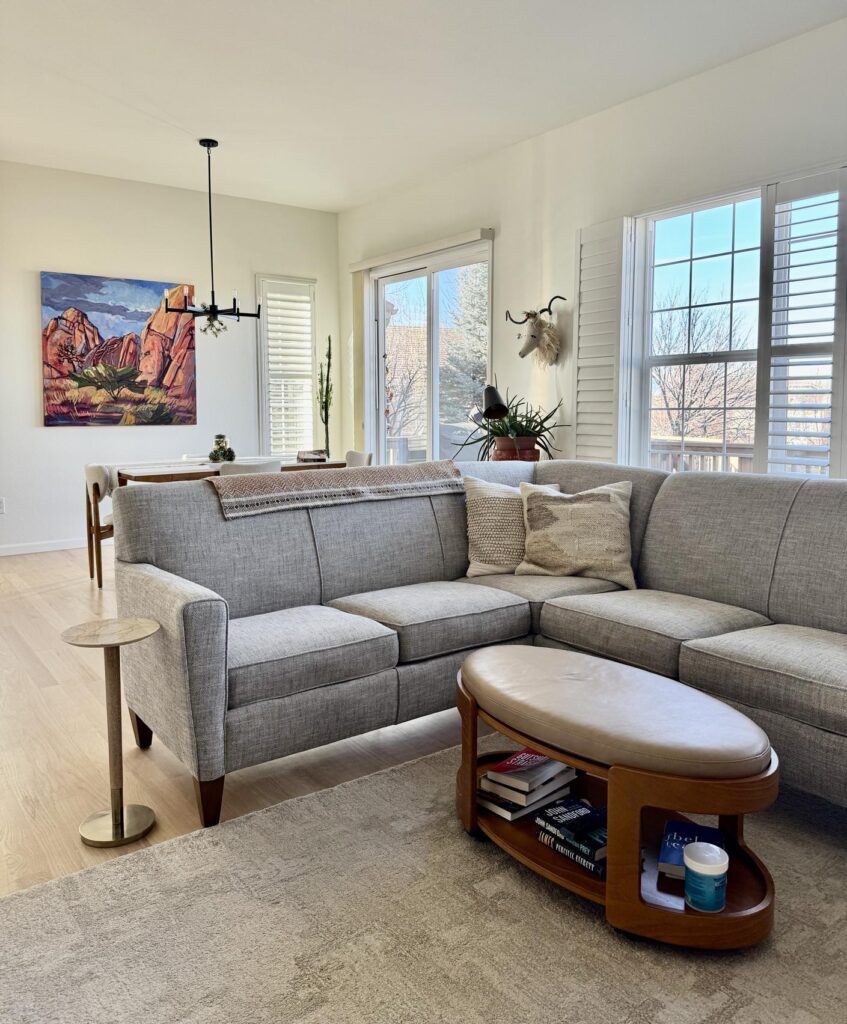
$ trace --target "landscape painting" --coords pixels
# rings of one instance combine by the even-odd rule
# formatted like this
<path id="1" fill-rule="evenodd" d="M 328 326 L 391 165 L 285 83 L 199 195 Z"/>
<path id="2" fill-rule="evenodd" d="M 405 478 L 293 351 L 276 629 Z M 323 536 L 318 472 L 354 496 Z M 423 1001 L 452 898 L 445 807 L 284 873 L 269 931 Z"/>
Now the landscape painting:
<path id="1" fill-rule="evenodd" d="M 195 331 L 191 315 L 165 312 L 165 291 L 171 306 L 184 306 L 193 303 L 193 285 L 62 273 L 41 272 L 43 401 L 45 426 L 173 425 L 196 424 Z"/>

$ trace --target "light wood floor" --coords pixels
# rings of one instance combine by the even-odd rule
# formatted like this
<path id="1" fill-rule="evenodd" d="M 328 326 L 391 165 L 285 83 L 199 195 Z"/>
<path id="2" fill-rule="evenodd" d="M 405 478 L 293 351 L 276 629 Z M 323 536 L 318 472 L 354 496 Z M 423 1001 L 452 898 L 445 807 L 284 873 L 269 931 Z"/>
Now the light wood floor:
<path id="1" fill-rule="evenodd" d="M 157 814 L 157 825 L 145 840 L 117 850 L 97 850 L 81 844 L 77 826 L 90 812 L 109 806 L 102 652 L 69 647 L 60 640 L 60 632 L 69 625 L 115 614 L 112 549 L 104 547 L 104 591 L 88 580 L 85 550 L 0 557 L 0 895 L 74 872 L 199 828 L 190 772 L 154 738 L 152 747 L 143 753 L 135 746 L 128 720 L 124 715 L 125 800 L 149 804 Z M 222 821 L 394 765 L 460 742 L 458 713 L 450 711 L 238 772 L 226 778 Z"/>

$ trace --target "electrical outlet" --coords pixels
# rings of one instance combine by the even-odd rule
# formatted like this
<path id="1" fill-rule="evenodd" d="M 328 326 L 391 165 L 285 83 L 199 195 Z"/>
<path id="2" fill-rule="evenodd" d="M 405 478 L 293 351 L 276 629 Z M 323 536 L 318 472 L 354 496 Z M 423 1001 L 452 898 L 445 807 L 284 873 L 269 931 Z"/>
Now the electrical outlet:
<path id="1" fill-rule="evenodd" d="M 0 496 L 0 515 L 6 514 L 5 502 L 5 498 Z"/>

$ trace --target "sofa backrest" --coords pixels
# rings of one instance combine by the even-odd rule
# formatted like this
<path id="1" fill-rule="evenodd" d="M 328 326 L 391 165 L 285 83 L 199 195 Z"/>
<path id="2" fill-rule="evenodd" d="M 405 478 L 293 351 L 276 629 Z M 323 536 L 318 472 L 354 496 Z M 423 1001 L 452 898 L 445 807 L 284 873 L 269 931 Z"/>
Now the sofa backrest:
<path id="1" fill-rule="evenodd" d="M 775 563 L 771 587 L 768 614 L 774 621 L 847 633 L 847 480 L 808 480 L 802 484 L 793 503 L 786 522 Z"/>
<path id="2" fill-rule="evenodd" d="M 149 563 L 210 588 L 227 600 L 233 618 L 307 604 L 319 604 L 354 593 L 421 582 L 456 579 L 464 575 L 468 566 L 467 530 L 464 495 L 441 495 L 349 504 L 306 510 L 286 510 L 229 521 L 223 517 L 217 495 L 208 481 L 119 487 L 114 495 L 116 557 L 123 561 Z M 664 474 L 599 463 L 457 462 L 463 474 L 516 486 L 522 481 L 557 483 L 565 490 L 576 491 L 623 479 L 633 479 L 633 552 L 636 559 L 648 508 Z"/>
<path id="3" fill-rule="evenodd" d="M 638 568 L 644 534 L 655 497 L 667 476 L 665 472 L 600 462 L 551 460 L 537 463 L 535 482 L 541 484 L 558 484 L 563 492 L 574 493 L 621 481 L 631 481 L 633 486 L 630 504 L 630 523 L 632 562 L 634 570 Z"/>
<path id="4" fill-rule="evenodd" d="M 412 583 L 453 578 L 463 573 L 467 565 L 467 541 L 464 532 L 464 495 L 403 498 L 313 509 L 291 509 L 228 521 L 224 519 L 216 493 L 207 480 L 119 488 L 114 495 L 116 558 L 130 562 L 147 562 L 212 589 L 227 600 L 233 618 L 307 604 L 319 604 L 350 593 Z"/>
<path id="5" fill-rule="evenodd" d="M 780 543 L 793 502 L 804 482 L 798 479 L 753 474 L 683 473 L 667 477 L 655 498 L 645 533 L 639 570 L 639 586 L 678 593 L 739 606 L 768 615 L 770 588 Z"/>

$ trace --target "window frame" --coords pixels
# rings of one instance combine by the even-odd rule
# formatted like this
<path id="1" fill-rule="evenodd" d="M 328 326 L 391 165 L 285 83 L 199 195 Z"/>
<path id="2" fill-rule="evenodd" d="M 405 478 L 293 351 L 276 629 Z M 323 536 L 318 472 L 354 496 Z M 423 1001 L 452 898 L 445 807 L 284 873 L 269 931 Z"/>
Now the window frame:
<path id="1" fill-rule="evenodd" d="M 630 383 L 631 396 L 625 407 L 629 430 L 624 436 L 629 448 L 621 453 L 623 462 L 649 468 L 649 449 L 652 367 L 658 365 L 678 365 L 682 366 L 757 361 L 757 347 L 702 353 L 685 353 L 655 357 L 649 351 L 653 310 L 653 267 L 652 256 L 656 221 L 715 208 L 762 197 L 762 189 L 755 188 L 740 190 L 705 200 L 679 205 L 639 216 L 636 220 L 633 269 L 635 310 L 632 320 L 632 335 L 629 346 L 624 346 L 624 372 L 621 377 Z M 732 304 L 732 286 L 729 301 L 699 304 L 703 306 Z M 682 309 L 691 311 L 691 275 L 689 282 L 689 304 Z M 702 257 L 688 257 L 692 267 L 695 260 L 709 258 L 720 253 Z"/>
<path id="2" fill-rule="evenodd" d="M 439 273 L 473 263 L 488 262 L 488 278 L 486 380 L 491 381 L 493 353 L 492 336 L 494 250 L 491 236 L 372 267 L 366 278 L 365 321 L 367 326 L 364 349 L 365 409 L 364 433 L 366 449 L 375 452 L 375 461 L 380 464 L 386 461 L 386 446 L 380 418 L 384 392 L 384 364 L 381 355 L 380 293 L 385 283 L 420 276 L 427 277 L 427 404 L 428 458 L 433 455 L 434 419 L 439 399 L 439 381 L 434 369 L 437 365 L 438 298 Z"/>
<path id="3" fill-rule="evenodd" d="M 621 432 L 620 461 L 649 468 L 651 371 L 653 365 L 689 365 L 753 361 L 756 366 L 755 424 L 752 472 L 780 472 L 769 468 L 769 444 L 771 421 L 770 395 L 772 318 L 775 221 L 774 217 L 778 189 L 782 203 L 796 191 L 798 196 L 817 194 L 828 178 L 839 194 L 835 280 L 833 341 L 780 346 L 776 356 L 832 354 L 832 405 L 829 465 L 825 474 L 792 474 L 806 479 L 847 476 L 847 283 L 847 166 L 785 176 L 777 180 L 696 201 L 637 215 L 631 245 L 632 268 L 622 285 L 631 289 L 633 314 L 625 326 L 621 342 L 621 390 L 618 407 L 626 428 Z M 656 357 L 650 356 L 653 276 L 653 249 L 655 221 L 736 203 L 761 197 L 759 320 L 755 347 L 741 350 Z"/>
<path id="4" fill-rule="evenodd" d="M 259 392 L 259 442 L 260 454 L 271 456 L 270 429 L 271 424 L 270 399 L 269 347 L 267 325 L 267 307 L 263 300 L 267 284 L 304 286 L 308 289 L 311 312 L 311 335 L 310 344 L 312 368 L 311 386 L 312 400 L 312 442 L 308 447 L 313 447 L 316 433 L 317 407 L 315 393 L 317 358 L 317 335 L 316 312 L 317 279 L 287 274 L 256 274 L 255 281 L 257 303 L 262 303 L 261 315 L 257 321 L 257 381 Z"/>

